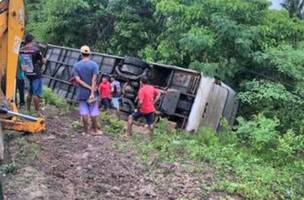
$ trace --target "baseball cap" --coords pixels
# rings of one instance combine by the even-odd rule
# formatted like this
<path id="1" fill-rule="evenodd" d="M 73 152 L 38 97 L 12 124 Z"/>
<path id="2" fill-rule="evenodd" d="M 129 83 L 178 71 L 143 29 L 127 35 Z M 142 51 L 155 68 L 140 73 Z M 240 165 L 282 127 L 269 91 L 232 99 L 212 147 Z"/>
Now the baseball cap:
<path id="1" fill-rule="evenodd" d="M 85 45 L 81 47 L 80 52 L 83 54 L 90 54 L 91 53 L 90 48 L 86 45 Z"/>

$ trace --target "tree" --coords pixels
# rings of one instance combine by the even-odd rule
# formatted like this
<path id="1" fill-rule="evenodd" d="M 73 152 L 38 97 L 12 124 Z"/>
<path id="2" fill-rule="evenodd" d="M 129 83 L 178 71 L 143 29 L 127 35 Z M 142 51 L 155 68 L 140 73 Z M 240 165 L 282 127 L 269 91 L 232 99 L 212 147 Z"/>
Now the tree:
<path id="1" fill-rule="evenodd" d="M 132 55 L 136 56 L 140 50 L 144 48 L 146 44 L 151 43 L 155 39 L 154 32 L 157 32 L 157 23 L 153 17 L 154 9 L 153 4 L 149 1 L 141 2 L 143 1 L 124 1 L 120 0 L 116 1 L 105 0 L 101 1 L 97 0 L 90 0 L 86 1 L 82 0 L 37 0 L 27 4 L 27 8 L 30 20 L 27 30 L 33 32 L 40 41 L 73 47 L 78 47 L 84 44 L 90 45 L 95 49 L 101 51 L 106 51 L 109 53 L 124 55 Z"/>
<path id="2" fill-rule="evenodd" d="M 114 20 L 113 26 L 113 30 L 112 35 L 109 41 L 109 45 L 107 49 L 110 53 L 113 53 L 121 55 L 126 55 L 137 56 L 139 51 L 144 48 L 148 43 L 153 43 L 158 27 L 157 21 L 153 17 L 154 9 L 154 5 L 150 1 L 134 0 L 119 0 L 115 1 L 112 1 L 107 11 L 111 13 Z"/>
<path id="3" fill-rule="evenodd" d="M 105 40 L 108 35 L 106 34 L 108 29 L 111 29 L 113 22 L 111 19 L 111 15 L 107 12 L 108 1 L 88 0 L 89 1 L 77 0 L 41 0 L 35 3 L 35 8 L 40 7 L 41 9 L 39 18 L 36 18 L 30 15 L 30 23 L 27 30 L 31 31 L 42 41 L 50 43 L 55 43 L 61 45 L 67 45 L 73 47 L 78 47 L 84 44 L 93 45 L 97 39 Z M 34 8 L 30 7 L 30 3 L 27 8 L 29 13 L 35 13 Z"/>
<path id="4" fill-rule="evenodd" d="M 297 130 L 301 129 L 303 106 L 303 88 L 304 62 L 302 58 L 304 53 L 304 22 L 296 18 L 290 18 L 287 11 L 269 10 L 269 1 L 265 0 L 160 0 L 100 0 L 28 0 L 27 7 L 30 19 L 27 29 L 32 32 L 43 42 L 59 44 L 77 48 L 85 43 L 92 46 L 94 50 L 113 54 L 137 56 L 147 60 L 172 64 L 187 68 L 193 68 L 209 76 L 215 76 L 228 83 L 239 91 L 242 105 L 242 116 L 248 120 L 252 115 L 263 113 L 272 118 L 278 118 L 281 122 L 280 128 L 285 130 L 292 127 Z M 304 1 L 286 1 L 285 5 L 290 8 L 290 13 L 301 13 Z"/>
<path id="5" fill-rule="evenodd" d="M 304 0 L 285 0 L 282 4 L 283 7 L 287 10 L 288 10 L 290 18 L 291 17 L 298 17 L 299 19 L 303 19 L 304 17 L 303 8 L 304 10 Z"/>

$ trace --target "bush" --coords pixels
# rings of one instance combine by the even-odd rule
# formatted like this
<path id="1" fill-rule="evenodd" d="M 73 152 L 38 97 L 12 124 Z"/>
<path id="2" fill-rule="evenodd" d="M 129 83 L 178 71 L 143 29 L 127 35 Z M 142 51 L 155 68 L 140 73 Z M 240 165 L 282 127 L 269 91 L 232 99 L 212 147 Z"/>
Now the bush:
<path id="1" fill-rule="evenodd" d="M 213 146 L 218 145 L 219 141 L 218 137 L 216 135 L 215 131 L 213 129 L 209 128 L 202 128 L 204 129 L 200 129 L 194 136 L 194 137 L 200 144 L 209 146 Z"/>
<path id="2" fill-rule="evenodd" d="M 149 166 L 157 161 L 172 161 L 193 160 L 199 162 L 205 162 L 198 167 L 203 167 L 207 163 L 216 169 L 217 181 L 214 186 L 217 190 L 240 196 L 246 199 L 296 199 L 302 196 L 304 191 L 302 185 L 304 178 L 302 172 L 304 169 L 304 161 L 300 156 L 302 152 L 304 140 L 301 136 L 297 136 L 291 131 L 284 135 L 280 135 L 276 130 L 278 123 L 277 119 L 269 119 L 261 114 L 249 121 L 239 119 L 238 131 L 232 131 L 222 120 L 222 129 L 220 133 L 217 133 L 211 129 L 200 129 L 197 134 L 191 134 L 181 131 L 177 131 L 171 128 L 166 120 L 162 120 L 155 126 L 155 136 L 153 141 L 144 140 L 145 136 L 136 134 L 133 138 L 133 142 L 142 161 Z"/>
<path id="3" fill-rule="evenodd" d="M 268 152 L 275 147 L 278 137 L 278 133 L 276 130 L 279 124 L 279 121 L 275 119 L 271 119 L 267 118 L 262 114 L 258 114 L 254 119 L 250 121 L 247 121 L 242 118 L 238 118 L 239 127 L 238 125 L 237 135 L 240 137 L 242 143 L 243 143 L 257 153 Z"/>
<path id="4" fill-rule="evenodd" d="M 53 92 L 50 88 L 46 87 L 44 87 L 43 90 L 43 100 L 44 100 L 46 105 L 49 104 L 49 105 L 53 105 L 59 108 L 67 108 L 68 106 L 66 101 Z"/>
<path id="5" fill-rule="evenodd" d="M 239 124 L 238 129 L 236 132 L 239 137 L 241 143 L 246 145 L 246 149 L 248 149 L 267 160 L 279 165 L 296 160 L 303 153 L 304 145 L 304 135 L 297 135 L 291 130 L 290 130 L 283 134 L 278 132 L 277 129 L 279 122 L 275 119 L 266 118 L 263 114 L 258 114 L 253 120 L 247 121 L 241 118 L 238 119 Z"/>
<path id="6" fill-rule="evenodd" d="M 302 156 L 299 154 L 303 154 L 304 150 L 304 135 L 299 135 L 297 136 L 294 132 L 290 130 L 285 134 L 279 137 L 278 141 L 278 145 L 276 150 L 274 151 L 276 155 L 276 160 L 280 162 L 281 164 L 285 164 L 286 162 L 290 162 L 296 160 L 296 158 Z"/>

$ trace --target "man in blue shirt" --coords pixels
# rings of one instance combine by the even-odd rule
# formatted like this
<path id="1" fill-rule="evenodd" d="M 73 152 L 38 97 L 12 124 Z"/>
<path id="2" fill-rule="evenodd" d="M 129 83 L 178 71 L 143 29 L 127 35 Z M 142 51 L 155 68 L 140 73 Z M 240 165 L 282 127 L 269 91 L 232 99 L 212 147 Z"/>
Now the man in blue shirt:
<path id="1" fill-rule="evenodd" d="M 78 84 L 77 92 L 78 96 L 79 108 L 80 114 L 83 122 L 84 128 L 85 133 L 90 133 L 89 124 L 89 119 L 91 119 L 92 125 L 92 130 L 94 134 L 102 134 L 102 132 L 98 130 L 97 118 L 99 114 L 98 102 L 95 95 L 96 89 L 96 83 L 98 71 L 98 64 L 90 59 L 90 48 L 87 46 L 82 46 L 80 50 L 82 60 L 75 64 L 73 69 L 73 73 L 75 77 L 75 79 Z"/>

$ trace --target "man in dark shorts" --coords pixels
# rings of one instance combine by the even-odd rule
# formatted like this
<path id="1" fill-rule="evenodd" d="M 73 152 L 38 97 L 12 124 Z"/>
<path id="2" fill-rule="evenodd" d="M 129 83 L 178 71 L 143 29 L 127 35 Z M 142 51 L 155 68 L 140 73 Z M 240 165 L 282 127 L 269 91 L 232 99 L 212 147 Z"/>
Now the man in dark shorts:
<path id="1" fill-rule="evenodd" d="M 43 94 L 42 68 L 42 64 L 43 65 L 45 61 L 42 56 L 42 54 L 38 47 L 33 42 L 34 38 L 31 34 L 27 34 L 25 37 L 24 45 L 20 50 L 20 54 L 22 61 L 22 68 L 26 75 L 29 81 L 29 93 L 26 100 L 27 105 L 27 109 L 30 110 L 31 105 L 32 101 L 33 100 L 36 113 L 40 110 L 40 100 Z"/>
<path id="2" fill-rule="evenodd" d="M 153 127 L 154 119 L 155 105 L 158 100 L 159 100 L 160 96 L 160 91 L 151 85 L 148 84 L 146 79 L 142 78 L 140 82 L 140 88 L 138 94 L 138 103 L 139 109 L 131 115 L 129 116 L 128 121 L 127 136 L 131 136 L 132 134 L 132 128 L 133 122 L 134 120 L 138 120 L 139 118 L 144 117 L 149 128 L 149 132 L 151 139 L 153 136 Z"/>
<path id="3" fill-rule="evenodd" d="M 101 100 L 101 107 L 105 109 L 106 111 L 110 108 L 111 102 L 111 83 L 109 81 L 107 76 L 103 76 L 102 79 L 101 83 L 99 85 L 99 92 Z"/>

